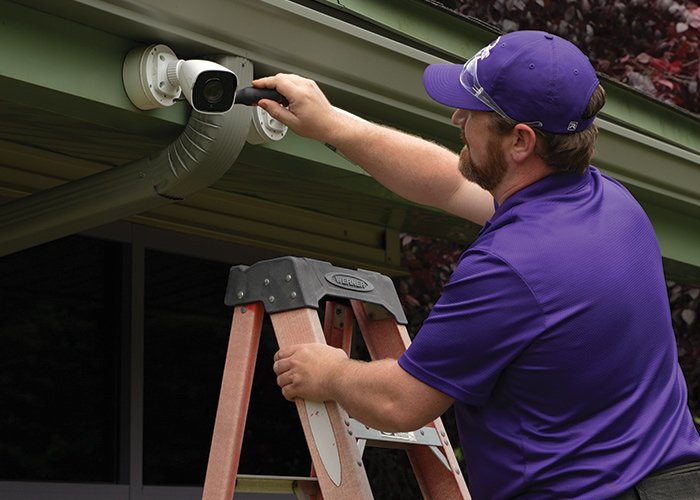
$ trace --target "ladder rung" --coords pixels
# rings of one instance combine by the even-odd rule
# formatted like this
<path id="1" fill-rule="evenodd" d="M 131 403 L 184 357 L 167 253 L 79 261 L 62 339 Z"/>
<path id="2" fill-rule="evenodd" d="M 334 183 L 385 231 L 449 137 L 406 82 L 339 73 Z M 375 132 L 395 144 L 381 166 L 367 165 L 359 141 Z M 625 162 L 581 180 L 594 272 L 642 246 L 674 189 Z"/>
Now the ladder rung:
<path id="1" fill-rule="evenodd" d="M 453 471 L 447 459 L 441 452 L 439 448 L 443 444 L 436 429 L 432 427 L 423 427 L 415 431 L 396 433 L 388 433 L 376 430 L 365 425 L 354 419 L 350 418 L 345 424 L 351 428 L 357 442 L 362 455 L 367 444 L 373 447 L 396 448 L 402 448 L 407 449 L 412 446 L 417 445 L 421 445 L 428 446 L 434 454 L 445 467 L 448 471 Z"/>
<path id="2" fill-rule="evenodd" d="M 299 489 L 306 494 L 315 494 L 318 489 L 318 479 L 309 477 L 282 476 L 237 474 L 235 492 L 256 493 L 287 494 L 295 494 Z"/>
<path id="3" fill-rule="evenodd" d="M 394 433 L 390 433 L 382 432 L 366 426 L 357 420 L 350 418 L 349 422 L 355 438 L 367 440 L 371 446 L 380 446 L 404 448 L 413 445 L 441 446 L 442 443 L 436 429 L 432 427 L 424 427 L 418 430 L 410 432 Z"/>

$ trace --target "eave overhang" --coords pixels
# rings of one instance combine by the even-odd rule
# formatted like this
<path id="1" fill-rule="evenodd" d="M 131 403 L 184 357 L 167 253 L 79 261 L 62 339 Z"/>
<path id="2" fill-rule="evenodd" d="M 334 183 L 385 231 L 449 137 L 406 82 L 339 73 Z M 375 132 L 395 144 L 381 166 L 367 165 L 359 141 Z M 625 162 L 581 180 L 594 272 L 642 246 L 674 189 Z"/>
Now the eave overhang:
<path id="1" fill-rule="evenodd" d="M 113 168 L 163 145 L 183 127 L 189 113 L 184 103 L 165 110 L 142 112 L 132 107 L 121 86 L 121 63 L 127 51 L 138 44 L 166 43 L 183 59 L 221 53 L 243 56 L 254 63 L 256 76 L 289 71 L 316 79 L 335 105 L 358 115 L 436 140 L 458 151 L 459 137 L 450 120 L 451 111 L 431 101 L 422 88 L 422 71 L 430 63 L 463 61 L 498 34 L 483 24 L 418 0 L 368 0 L 322 1 L 254 0 L 179 2 L 176 8 L 158 0 L 52 0 L 0 1 L 4 24 L 0 46 L 0 84 L 3 89 L 1 139 L 9 152 L 28 147 L 37 158 L 33 170 L 3 159 L 2 194 L 10 198 L 43 189 L 49 176 L 57 184 L 85 174 L 85 170 Z M 246 201 L 265 204 L 271 214 L 265 222 L 284 228 L 281 218 L 289 206 L 309 216 L 318 213 L 336 222 L 378 228 L 373 239 L 383 244 L 400 231 L 432 235 L 468 242 L 476 235 L 476 227 L 435 210 L 405 202 L 385 190 L 355 166 L 316 143 L 289 134 L 282 142 L 259 146 L 245 146 L 236 163 L 220 182 L 185 201 L 166 215 L 158 210 L 138 215 L 141 222 L 197 233 L 207 213 L 205 198 L 223 196 L 245 206 Z M 627 185 L 644 206 L 655 226 L 669 271 L 700 280 L 700 164 L 700 120 L 692 115 L 666 105 L 609 80 L 603 80 L 610 99 L 599 119 L 601 134 L 595 165 Z M 235 238 L 235 229 L 222 222 L 207 227 L 207 235 L 221 239 Z M 59 157 L 82 168 L 53 169 L 44 167 Z M 336 247 L 344 245 L 343 237 L 334 238 Z M 38 132 L 22 129 L 38 123 Z M 289 248 L 277 241 L 275 248 Z"/>

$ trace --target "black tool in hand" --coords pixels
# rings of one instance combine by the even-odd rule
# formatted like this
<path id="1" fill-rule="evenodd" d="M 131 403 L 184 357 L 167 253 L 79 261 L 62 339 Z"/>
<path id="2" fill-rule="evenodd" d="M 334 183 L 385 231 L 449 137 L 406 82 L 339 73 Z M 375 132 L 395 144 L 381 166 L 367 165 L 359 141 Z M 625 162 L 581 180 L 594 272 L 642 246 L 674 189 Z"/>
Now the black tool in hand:
<path id="1" fill-rule="evenodd" d="M 284 106 L 290 105 L 286 98 L 274 89 L 260 88 L 249 86 L 237 90 L 234 104 L 253 105 L 257 105 L 258 101 L 262 99 L 268 99 L 279 103 Z"/>

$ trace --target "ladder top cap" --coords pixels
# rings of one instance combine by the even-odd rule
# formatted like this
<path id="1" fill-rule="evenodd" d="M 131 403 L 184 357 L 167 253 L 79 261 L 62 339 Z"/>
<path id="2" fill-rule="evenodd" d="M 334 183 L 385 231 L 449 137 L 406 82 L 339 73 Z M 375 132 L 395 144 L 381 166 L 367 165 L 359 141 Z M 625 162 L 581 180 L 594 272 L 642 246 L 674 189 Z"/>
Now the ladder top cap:
<path id="1" fill-rule="evenodd" d="M 406 325 L 407 321 L 391 279 L 379 273 L 363 270 L 353 270 L 334 266 L 328 262 L 305 258 L 288 256 L 259 262 L 251 266 L 233 266 L 230 271 L 225 300 L 227 306 L 237 306 L 261 301 L 269 314 L 307 307 L 318 308 L 320 300 L 327 296 L 337 298 L 352 299 L 381 306 L 393 316 L 397 323 Z"/>

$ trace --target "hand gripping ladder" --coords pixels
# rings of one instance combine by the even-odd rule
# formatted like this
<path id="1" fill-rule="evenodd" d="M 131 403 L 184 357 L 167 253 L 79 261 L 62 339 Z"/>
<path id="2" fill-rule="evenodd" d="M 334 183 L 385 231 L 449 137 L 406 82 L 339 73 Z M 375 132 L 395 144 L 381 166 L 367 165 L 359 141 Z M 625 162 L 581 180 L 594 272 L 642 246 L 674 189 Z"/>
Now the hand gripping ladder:
<path id="1" fill-rule="evenodd" d="M 340 268 L 325 262 L 302 258 L 285 257 L 260 262 L 252 266 L 234 266 L 230 272 L 225 304 L 235 307 L 202 500 L 230 500 L 235 491 L 290 492 L 302 499 L 308 495 L 311 500 L 361 500 L 373 498 L 361 458 L 365 445 L 405 448 L 424 498 L 438 500 L 471 499 L 468 490 L 439 418 L 427 426 L 414 432 L 390 434 L 371 429 L 354 420 L 334 401 L 321 402 L 297 399 L 296 404 L 312 460 L 311 478 L 237 475 L 237 471 L 264 313 L 269 314 L 280 347 L 301 343 L 325 342 L 350 352 L 353 324 L 357 322 L 372 359 L 398 358 L 410 343 L 405 327 L 406 320 L 393 285 L 388 277 L 373 272 Z M 317 311 L 320 299 L 327 298 L 323 329 Z"/>

